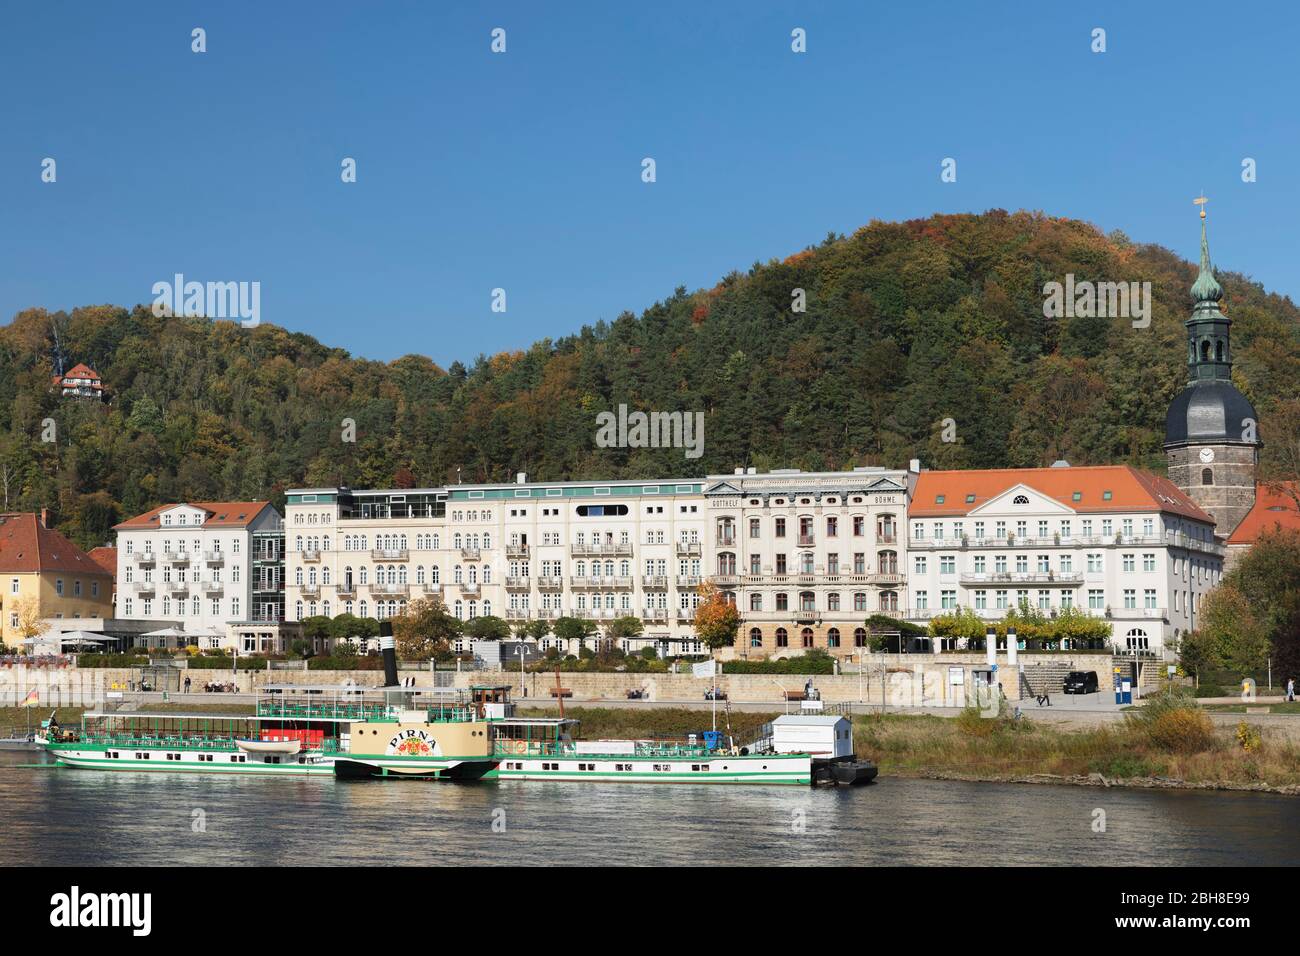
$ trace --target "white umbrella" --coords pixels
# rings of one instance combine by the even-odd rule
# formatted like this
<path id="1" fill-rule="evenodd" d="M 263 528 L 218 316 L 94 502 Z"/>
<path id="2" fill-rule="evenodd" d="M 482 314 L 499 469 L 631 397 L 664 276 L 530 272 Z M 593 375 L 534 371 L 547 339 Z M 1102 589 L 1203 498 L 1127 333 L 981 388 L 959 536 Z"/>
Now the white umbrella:
<path id="1" fill-rule="evenodd" d="M 185 632 L 173 627 L 165 628 L 145 633 L 140 636 L 149 637 L 180 637 L 185 636 Z"/>

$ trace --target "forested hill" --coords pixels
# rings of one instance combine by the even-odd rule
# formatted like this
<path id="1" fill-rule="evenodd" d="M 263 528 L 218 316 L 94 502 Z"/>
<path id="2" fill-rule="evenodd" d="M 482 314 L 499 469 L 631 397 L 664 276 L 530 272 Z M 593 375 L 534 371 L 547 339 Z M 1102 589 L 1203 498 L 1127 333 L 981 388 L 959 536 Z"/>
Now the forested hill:
<path id="1" fill-rule="evenodd" d="M 407 486 L 464 481 L 509 481 L 518 470 L 538 479 L 698 475 L 746 466 L 838 469 L 859 464 L 900 466 L 917 456 L 929 467 L 1034 466 L 1064 457 L 1073 463 L 1126 462 L 1161 469 L 1164 410 L 1185 381 L 1185 330 L 1195 266 L 1167 250 L 1100 233 L 1084 222 L 1000 211 L 896 223 L 874 222 L 854 233 L 726 277 L 713 289 L 676 292 L 642 312 L 584 327 L 575 335 L 444 369 L 415 354 L 387 363 L 357 359 L 284 327 L 153 316 L 149 308 L 87 307 L 65 314 L 30 308 L 0 330 L 0 466 L 9 510 L 50 507 L 59 528 L 85 547 L 104 542 L 114 522 L 168 500 L 272 497 L 292 485 Z M 1239 275 L 1219 273 L 1233 327 L 1236 382 L 1261 412 L 1263 440 L 1269 440 L 1270 410 L 1300 397 L 1300 314 L 1294 304 Z M 682 450 L 596 448 L 596 415 L 621 403 L 632 409 L 704 412 L 704 456 L 686 459 Z M 1150 328 L 1134 329 L 1128 319 L 1043 318 L 1044 283 L 1078 280 L 1151 282 L 1155 301 Z M 97 368 L 112 399 L 103 405 L 61 398 L 50 388 L 55 327 L 68 358 Z M 56 421 L 58 443 L 41 443 L 41 422 Z M 356 443 L 341 441 L 343 418 L 356 420 Z M 807 312 L 790 309 L 795 288 L 806 290 Z M 944 442 L 944 419 L 952 419 L 956 442 Z M 1196 248 L 1195 220 L 1189 221 L 1187 248 Z"/>

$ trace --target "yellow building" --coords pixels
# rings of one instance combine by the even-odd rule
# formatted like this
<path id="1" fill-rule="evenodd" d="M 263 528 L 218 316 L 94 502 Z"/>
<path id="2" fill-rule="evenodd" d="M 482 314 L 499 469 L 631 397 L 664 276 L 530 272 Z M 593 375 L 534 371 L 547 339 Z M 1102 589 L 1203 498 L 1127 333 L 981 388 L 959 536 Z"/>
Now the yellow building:
<path id="1" fill-rule="evenodd" d="M 113 616 L 113 576 L 102 566 L 58 532 L 46 527 L 46 514 L 30 513 L 0 513 L 0 637 L 8 650 L 21 650 L 23 640 L 39 620 L 54 618 L 103 618 Z"/>

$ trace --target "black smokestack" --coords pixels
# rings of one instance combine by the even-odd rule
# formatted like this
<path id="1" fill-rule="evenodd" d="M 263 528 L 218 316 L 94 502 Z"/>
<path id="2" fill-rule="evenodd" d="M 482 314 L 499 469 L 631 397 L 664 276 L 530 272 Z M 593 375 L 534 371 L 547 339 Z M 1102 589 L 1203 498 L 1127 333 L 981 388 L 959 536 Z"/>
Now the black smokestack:
<path id="1" fill-rule="evenodd" d="M 391 621 L 379 621 L 379 642 L 385 677 L 385 686 L 394 687 L 398 685 L 398 678 L 395 645 Z"/>

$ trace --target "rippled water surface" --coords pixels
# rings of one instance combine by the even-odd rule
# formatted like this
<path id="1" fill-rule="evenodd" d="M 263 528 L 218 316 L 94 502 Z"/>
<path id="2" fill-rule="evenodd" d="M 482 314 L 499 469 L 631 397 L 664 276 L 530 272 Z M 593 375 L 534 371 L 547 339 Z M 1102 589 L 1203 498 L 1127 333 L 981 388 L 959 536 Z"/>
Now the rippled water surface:
<path id="1" fill-rule="evenodd" d="M 518 782 L 466 784 L 91 771 L 24 766 L 44 758 L 25 753 L 0 753 L 0 864 L 127 865 L 367 864 L 616 863 L 639 864 L 986 864 L 1293 865 L 1300 857 L 1300 799 L 1266 795 L 1152 791 L 890 779 L 856 789 Z M 1092 831 L 1097 809 L 1105 812 L 1106 833 Z"/>

